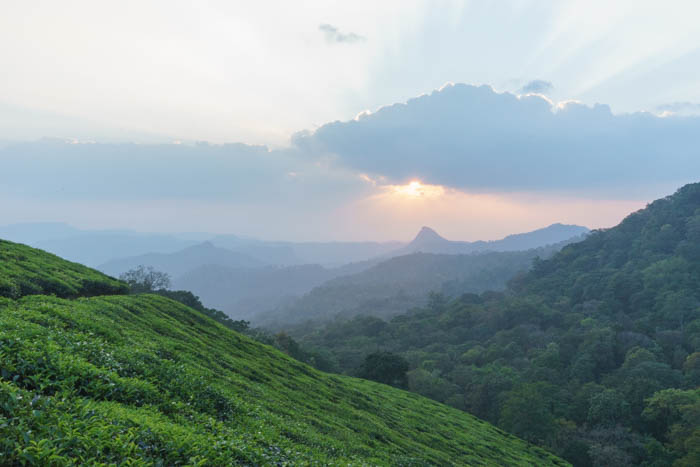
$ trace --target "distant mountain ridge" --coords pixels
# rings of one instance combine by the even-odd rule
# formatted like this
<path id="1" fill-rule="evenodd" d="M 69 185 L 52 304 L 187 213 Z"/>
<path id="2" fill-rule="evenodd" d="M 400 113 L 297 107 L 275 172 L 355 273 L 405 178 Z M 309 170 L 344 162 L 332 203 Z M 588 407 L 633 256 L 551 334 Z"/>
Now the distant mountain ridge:
<path id="1" fill-rule="evenodd" d="M 311 322 L 313 326 L 336 319 L 347 319 L 356 315 L 368 315 L 387 318 L 425 304 L 431 291 L 443 293 L 449 296 L 458 296 L 464 293 L 479 293 L 489 290 L 503 290 L 510 279 L 530 268 L 536 258 L 548 258 L 566 245 L 576 241 L 576 237 L 552 245 L 521 251 L 479 251 L 468 254 L 427 253 L 419 252 L 393 257 L 369 266 L 364 270 L 354 273 L 350 270 L 315 287 L 302 296 L 266 313 L 251 317 L 254 323 L 274 329 Z M 418 237 L 419 245 L 428 246 L 447 241 L 428 228 L 423 228 Z"/>
<path id="2" fill-rule="evenodd" d="M 98 266 L 99 270 L 111 275 L 116 276 L 124 272 L 142 265 L 150 266 L 158 270 L 176 277 L 194 269 L 207 265 L 217 265 L 232 268 L 258 268 L 264 266 L 264 263 L 246 254 L 217 247 L 210 242 L 204 242 L 197 245 L 191 246 L 177 252 L 168 254 L 154 253 L 113 260 Z"/>
<path id="3" fill-rule="evenodd" d="M 491 241 L 478 241 L 472 242 L 447 240 L 430 227 L 424 226 L 411 243 L 392 253 L 392 257 L 419 252 L 441 254 L 465 254 L 488 251 L 521 251 L 567 241 L 586 234 L 590 231 L 587 227 L 557 223 L 547 227 L 529 232 L 509 235 L 502 239 Z"/>
<path id="4" fill-rule="evenodd" d="M 14 242 L 26 244 L 52 253 L 72 261 L 94 267 L 113 259 L 153 253 L 171 253 L 193 245 L 202 240 L 203 234 L 190 234 L 186 233 L 170 234 L 148 233 L 125 230 L 86 230 L 76 228 L 64 223 L 23 223 L 0 226 L 0 236 Z"/>
<path id="5" fill-rule="evenodd" d="M 186 272 L 173 280 L 173 288 L 188 290 L 200 297 L 207 306 L 216 308 L 237 319 L 249 320 L 262 311 L 273 309 L 285 301 L 301 295 L 342 273 L 342 269 L 328 269 L 316 264 L 281 267 L 270 266 L 254 268 L 233 267 L 216 264 L 206 264 Z"/>
<path id="6" fill-rule="evenodd" d="M 494 251 L 514 251 L 520 246 L 535 245 L 541 247 L 561 238 L 571 241 L 573 234 L 588 231 L 583 227 L 557 224 L 534 232 L 512 235 L 497 241 L 462 242 L 447 240 L 428 227 L 424 227 L 409 245 L 393 242 L 273 242 L 230 235 L 218 235 L 202 243 L 195 243 L 193 239 L 205 237 L 209 234 L 185 234 L 181 237 L 123 231 L 99 231 L 90 233 L 62 224 L 47 224 L 47 229 L 40 229 L 43 223 L 0 228 L 14 237 L 22 236 L 40 239 L 41 230 L 54 239 L 34 242 L 52 246 L 47 248 L 79 261 L 87 256 L 104 259 L 95 267 L 114 277 L 142 265 L 170 274 L 174 287 L 195 292 L 206 306 L 220 309 L 234 318 L 257 321 L 256 316 L 278 309 L 336 278 L 360 273 L 390 259 L 419 252 L 447 255 L 461 255 Z M 392 300 L 392 312 L 399 312 L 417 304 L 414 294 L 407 294 L 404 300 Z M 119 252 L 129 252 L 152 246 L 156 251 L 119 256 Z M 465 287 L 456 276 L 448 278 L 456 281 L 455 291 Z M 502 288 L 501 280 L 490 281 L 491 287 Z M 426 292 L 424 279 L 420 283 L 421 296 Z M 528 261 L 515 269 L 527 269 Z M 474 287 L 471 278 L 466 290 Z M 509 272 L 498 277 L 511 277 Z M 443 282 L 437 282 L 430 287 L 437 287 Z M 366 293 L 361 286 L 357 293 Z M 372 297 L 384 295 L 371 292 Z"/>
<path id="7" fill-rule="evenodd" d="M 88 230 L 76 228 L 64 223 L 48 223 L 29 223 L 0 226 L 0 237 L 46 250 L 67 259 L 94 267 L 131 257 L 156 253 L 164 254 L 175 253 L 204 241 L 210 241 L 214 246 L 251 257 L 263 265 L 289 266 L 307 264 L 319 264 L 325 267 L 334 268 L 353 263 L 357 266 L 368 261 L 375 263 L 386 259 L 420 251 L 424 252 L 448 254 L 462 254 L 480 251 L 514 251 L 540 247 L 566 240 L 589 230 L 584 227 L 556 224 L 531 232 L 512 235 L 496 241 L 459 242 L 445 239 L 426 226 L 411 243 L 362 241 L 358 242 L 310 242 L 270 241 L 225 234 L 227 235 L 199 232 L 150 233 L 116 229 L 106 230 Z"/>
<path id="8" fill-rule="evenodd" d="M 350 242 L 307 242 L 267 241 L 243 238 L 233 235 L 220 235 L 210 239 L 215 245 L 235 251 L 245 252 L 271 265 L 282 265 L 286 266 L 306 264 L 318 264 L 328 267 L 337 267 L 349 263 L 364 261 L 387 254 L 403 246 L 403 242 L 374 242 L 370 241 Z"/>

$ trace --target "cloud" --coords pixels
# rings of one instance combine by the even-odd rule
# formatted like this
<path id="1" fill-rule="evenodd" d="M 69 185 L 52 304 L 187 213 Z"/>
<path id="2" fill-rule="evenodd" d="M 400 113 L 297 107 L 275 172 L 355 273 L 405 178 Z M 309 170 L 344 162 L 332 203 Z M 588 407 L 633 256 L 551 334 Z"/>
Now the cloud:
<path id="1" fill-rule="evenodd" d="M 606 105 L 587 106 L 574 101 L 557 105 L 538 95 L 517 96 L 509 93 L 497 93 L 490 86 L 447 85 L 432 93 L 364 115 L 356 120 L 329 123 L 310 133 L 299 133 L 291 139 L 300 150 L 333 158 L 338 166 L 348 167 L 371 176 L 383 175 L 392 183 L 401 184 L 415 177 L 426 183 L 443 185 L 466 190 L 582 190 L 622 193 L 653 184 L 675 184 L 690 181 L 689 177 L 700 172 L 700 117 L 658 117 L 649 113 L 614 115 Z"/>
<path id="2" fill-rule="evenodd" d="M 9 143 L 0 147 L 0 218 L 3 223 L 45 221 L 70 222 L 86 227 L 182 231 L 217 231 L 277 239 L 305 239 L 340 238 L 347 233 L 330 221 L 339 207 L 371 194 L 376 188 L 352 171 L 331 167 L 321 158 L 302 157 L 295 149 L 270 150 L 266 147 L 241 144 L 119 144 L 66 142 L 58 140 L 44 140 L 30 143 Z"/>
<path id="3" fill-rule="evenodd" d="M 0 149 L 0 197 L 20 196 L 33 199 L 93 200 L 138 202 L 145 200 L 195 200 L 204 202 L 259 203 L 331 202 L 341 200 L 366 184 L 353 173 L 331 169 L 320 160 L 299 157 L 296 152 L 288 150 L 270 150 L 264 146 L 255 146 L 238 143 L 218 145 L 199 143 L 192 145 L 182 144 L 82 143 L 57 140 L 43 140 L 38 142 L 9 144 Z"/>
<path id="4" fill-rule="evenodd" d="M 519 93 L 524 94 L 534 93 L 541 94 L 545 95 L 551 92 L 553 88 L 553 84 L 551 82 L 542 80 L 533 80 L 524 85 L 519 91 Z"/>
<path id="5" fill-rule="evenodd" d="M 655 110 L 659 112 L 668 112 L 676 114 L 700 114 L 700 103 L 696 103 L 684 101 L 682 102 L 675 102 L 663 104 L 656 107 Z"/>
<path id="6" fill-rule="evenodd" d="M 279 239 L 400 238 L 413 233 L 414 227 L 429 223 L 460 236 L 512 233 L 559 221 L 600 226 L 651 199 L 668 192 L 700 174 L 700 117 L 656 116 L 650 113 L 615 115 L 604 104 L 591 107 L 575 102 L 553 103 L 544 96 L 497 93 L 491 88 L 456 84 L 406 102 L 363 113 L 351 121 L 327 123 L 316 130 L 296 133 L 289 148 L 272 150 L 264 146 L 241 144 L 116 144 L 53 140 L 0 145 L 0 217 L 7 223 L 22 221 L 71 221 L 79 225 L 181 231 L 214 230 Z M 656 190 L 640 196 L 639 187 Z M 620 200 L 605 214 L 610 200 Z M 410 185 L 412 179 L 421 180 L 422 185 Z"/>
<path id="7" fill-rule="evenodd" d="M 352 32 L 345 33 L 341 33 L 338 28 L 332 25 L 328 24 L 319 24 L 319 30 L 324 34 L 326 42 L 331 44 L 336 43 L 353 43 L 362 42 L 366 40 L 366 38 L 362 36 Z"/>

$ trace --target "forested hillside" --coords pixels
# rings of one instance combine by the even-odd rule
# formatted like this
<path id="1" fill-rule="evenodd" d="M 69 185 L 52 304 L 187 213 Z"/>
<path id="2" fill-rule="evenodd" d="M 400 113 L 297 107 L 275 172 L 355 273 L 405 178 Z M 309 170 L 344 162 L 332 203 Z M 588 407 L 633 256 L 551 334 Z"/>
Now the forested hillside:
<path id="1" fill-rule="evenodd" d="M 273 328 L 306 324 L 312 328 L 324 322 L 365 314 L 385 318 L 399 314 L 412 307 L 425 305 L 428 292 L 436 291 L 451 295 L 505 288 L 507 282 L 520 272 L 527 271 L 536 257 L 547 258 L 569 241 L 525 251 L 477 253 L 464 255 L 418 253 L 391 258 L 361 272 L 332 279 L 315 288 L 305 295 L 274 311 L 258 318 L 260 324 Z"/>
<path id="2" fill-rule="evenodd" d="M 367 316 L 330 324 L 322 330 L 302 335 L 301 344 L 319 351 L 329 351 L 344 372 L 360 374 L 365 356 L 385 350 L 402 356 L 409 363 L 408 387 L 413 391 L 473 413 L 531 441 L 547 447 L 577 465 L 700 465 L 700 236 L 700 184 L 691 184 L 631 215 L 615 228 L 593 232 L 586 240 L 568 246 L 549 260 L 537 260 L 532 271 L 512 281 L 508 290 L 500 293 L 466 294 L 448 301 L 441 294 L 432 295 L 428 305 L 386 321 Z"/>
<path id="3" fill-rule="evenodd" d="M 322 373 L 273 349 L 226 328 L 197 311 L 160 295 L 123 295 L 126 285 L 95 272 L 25 246 L 2 242 L 0 277 L 7 297 L 0 297 L 0 457 L 6 465 L 432 465 L 566 465 L 554 456 L 465 413 L 416 395 L 369 381 Z M 98 289 L 107 296 L 86 298 Z M 39 293 L 60 293 L 71 300 Z"/>

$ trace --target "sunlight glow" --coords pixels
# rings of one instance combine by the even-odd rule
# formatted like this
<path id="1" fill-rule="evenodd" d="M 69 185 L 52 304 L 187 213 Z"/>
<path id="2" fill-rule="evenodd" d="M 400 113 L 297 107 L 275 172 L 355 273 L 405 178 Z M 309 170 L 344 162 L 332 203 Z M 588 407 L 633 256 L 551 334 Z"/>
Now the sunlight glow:
<path id="1" fill-rule="evenodd" d="M 390 185 L 388 188 L 391 193 L 409 198 L 437 198 L 442 196 L 445 192 L 444 186 L 436 185 L 430 185 L 424 184 L 417 180 L 413 180 L 405 185 Z"/>
<path id="2" fill-rule="evenodd" d="M 424 225 L 434 228 L 445 237 L 471 241 L 502 238 L 511 233 L 534 230 L 557 222 L 582 225 L 592 228 L 610 227 L 618 223 L 624 216 L 645 206 L 646 200 L 589 199 L 569 196 L 564 194 L 546 195 L 522 192 L 490 193 L 467 192 L 438 185 L 427 185 L 415 180 L 403 185 L 379 185 L 375 194 L 348 204 L 338 213 L 338 218 L 347 220 L 347 224 L 335 226 L 346 230 L 356 229 L 359 239 L 367 231 L 375 232 L 373 239 L 382 234 L 382 239 L 401 239 L 407 241 Z"/>

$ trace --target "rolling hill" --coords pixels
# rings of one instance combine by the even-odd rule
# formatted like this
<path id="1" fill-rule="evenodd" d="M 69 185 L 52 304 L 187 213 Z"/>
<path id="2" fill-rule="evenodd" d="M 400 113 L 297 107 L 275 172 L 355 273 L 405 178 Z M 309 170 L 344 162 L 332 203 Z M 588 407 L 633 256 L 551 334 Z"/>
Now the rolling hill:
<path id="1" fill-rule="evenodd" d="M 305 293 L 328 280 L 337 276 L 339 272 L 316 265 L 303 265 L 283 267 L 235 268 L 210 264 L 193 269 L 173 280 L 173 287 L 177 289 L 188 290 L 200 297 L 205 305 L 221 310 L 233 318 L 249 320 L 253 319 L 262 312 L 273 309 L 285 302 Z"/>
<path id="2" fill-rule="evenodd" d="M 196 244 L 201 236 L 196 234 L 166 234 L 146 233 L 124 230 L 82 230 L 63 223 L 26 223 L 0 226 L 0 238 L 32 246 L 57 255 L 63 258 L 93 267 L 113 259 L 140 255 L 148 253 L 171 253 Z"/>
<path id="3" fill-rule="evenodd" d="M 128 292 L 128 288 L 125 284 L 96 271 L 79 264 L 66 261 L 54 255 L 19 244 L 0 240 L 0 297 L 15 298 L 32 294 L 52 294 L 59 297 L 68 298 L 107 294 L 124 294 Z"/>
<path id="4" fill-rule="evenodd" d="M 233 268 L 245 268 L 262 267 L 265 263 L 246 254 L 214 246 L 211 242 L 204 242 L 173 253 L 153 253 L 113 260 L 98 266 L 99 270 L 115 276 L 142 265 L 149 266 L 175 277 L 179 276 L 197 268 L 207 265 L 215 265 Z"/>
<path id="5" fill-rule="evenodd" d="M 429 292 L 438 292 L 453 296 L 465 293 L 478 293 L 488 290 L 502 290 L 507 282 L 520 272 L 528 270 L 536 257 L 547 258 L 564 246 L 567 241 L 546 247 L 514 252 L 486 252 L 460 255 L 450 254 L 415 253 L 391 258 L 375 265 L 366 270 L 332 279 L 316 287 L 304 295 L 268 313 L 260 314 L 254 322 L 273 329 L 278 329 L 309 322 L 314 325 L 334 319 L 345 319 L 358 315 L 368 315 L 386 318 L 402 313 L 409 309 L 427 303 Z"/>
<path id="6" fill-rule="evenodd" d="M 432 300 L 429 304 L 384 321 L 372 316 L 334 322 L 299 337 L 301 346 L 335 357 L 340 370 L 353 375 L 366 355 L 381 351 L 397 353 L 409 362 L 408 386 L 411 390 L 467 411 L 548 448 L 577 465 L 651 465 L 700 466 L 700 183 L 683 186 L 673 195 L 657 200 L 625 218 L 617 227 L 592 232 L 585 240 L 567 246 L 549 259 L 536 261 L 530 272 L 514 279 L 504 293 L 468 294 L 449 300 Z"/>
<path id="7" fill-rule="evenodd" d="M 233 235 L 219 235 L 210 239 L 215 245 L 235 251 L 245 253 L 262 260 L 269 264 L 286 266 L 304 264 L 319 264 L 325 267 L 338 267 L 347 263 L 360 262 L 379 256 L 387 254 L 403 246 L 401 242 L 303 242 L 269 241 L 244 238 Z"/>
<path id="8" fill-rule="evenodd" d="M 472 416 L 416 395 L 373 382 L 321 373 L 277 351 L 226 328 L 188 307 L 156 295 L 122 295 L 125 286 L 101 274 L 21 245 L 2 242 L 2 284 L 39 284 L 0 299 L 0 449 L 3 463 L 30 465 L 128 464 L 177 465 L 566 465 L 563 461 Z M 59 278 L 74 290 L 65 294 L 74 300 L 43 295 L 45 279 Z M 79 288 L 94 281 L 100 283 L 105 296 L 81 297 L 94 291 Z"/>

